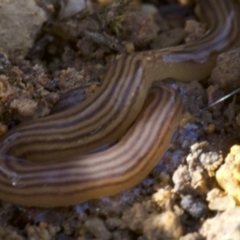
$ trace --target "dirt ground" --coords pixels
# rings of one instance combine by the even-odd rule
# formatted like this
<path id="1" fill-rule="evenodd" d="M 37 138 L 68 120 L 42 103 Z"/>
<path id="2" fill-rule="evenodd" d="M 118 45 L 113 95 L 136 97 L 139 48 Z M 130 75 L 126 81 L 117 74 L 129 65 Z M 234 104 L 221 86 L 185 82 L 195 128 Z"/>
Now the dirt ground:
<path id="1" fill-rule="evenodd" d="M 201 82 L 182 83 L 170 78 L 165 82 L 178 91 L 184 103 L 184 113 L 169 150 L 149 175 L 135 188 L 115 196 L 92 200 L 88 202 L 67 208 L 48 209 L 28 208 L 4 202 L 0 203 L 0 239 L 61 240 L 133 240 L 161 240 L 240 239 L 240 195 L 239 172 L 240 150 L 239 141 L 240 113 L 239 96 L 235 94 L 218 104 L 211 107 L 207 107 L 239 87 L 240 69 L 240 49 L 235 48 L 218 56 L 217 65 L 209 78 Z M 82 87 L 82 95 L 74 97 L 74 101 L 82 101 L 96 92 L 100 85 L 108 65 L 116 57 L 124 53 L 130 54 L 134 52 L 175 46 L 194 40 L 206 32 L 207 26 L 199 21 L 195 15 L 193 1 L 161 0 L 138 1 L 122 0 L 111 1 L 103 0 L 34 0 L 28 0 L 24 2 L 11 0 L 2 0 L 0 6 L 0 135 L 4 135 L 8 130 L 23 122 L 42 117 L 67 108 L 72 104 L 65 104 L 66 98 L 75 94 L 71 89 Z"/>

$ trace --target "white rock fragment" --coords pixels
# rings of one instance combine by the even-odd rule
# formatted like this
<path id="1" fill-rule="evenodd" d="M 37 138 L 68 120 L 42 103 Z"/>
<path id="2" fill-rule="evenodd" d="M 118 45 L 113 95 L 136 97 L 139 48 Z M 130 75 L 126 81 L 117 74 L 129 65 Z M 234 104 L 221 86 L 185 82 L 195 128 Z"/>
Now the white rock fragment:
<path id="1" fill-rule="evenodd" d="M 4 49 L 5 53 L 12 52 L 17 52 L 25 56 L 31 47 L 35 39 L 37 33 L 46 19 L 45 13 L 41 8 L 37 6 L 34 0 L 26 0 L 22 1 L 10 0 L 1 0 L 0 3 L 0 38 L 0 48 Z"/>

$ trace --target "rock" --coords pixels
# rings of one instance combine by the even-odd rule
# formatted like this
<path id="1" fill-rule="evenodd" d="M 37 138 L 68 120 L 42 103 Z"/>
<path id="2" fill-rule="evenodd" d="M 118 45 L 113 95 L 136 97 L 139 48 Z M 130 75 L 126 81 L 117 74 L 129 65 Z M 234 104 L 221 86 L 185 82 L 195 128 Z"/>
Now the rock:
<path id="1" fill-rule="evenodd" d="M 213 218 L 206 220 L 203 224 L 202 228 L 200 229 L 200 233 L 208 240 L 220 240 L 224 239 L 233 240 L 239 240 L 240 238 L 240 207 L 236 207 L 231 209 L 230 209 L 221 214 L 218 215 Z"/>
<path id="2" fill-rule="evenodd" d="M 12 109 L 16 109 L 22 116 L 27 117 L 31 117 L 34 113 L 37 108 L 37 102 L 31 99 L 22 99 L 20 100 L 16 99 L 11 102 L 10 106 Z"/>
<path id="3" fill-rule="evenodd" d="M 118 228 L 122 229 L 126 228 L 126 224 L 120 219 L 115 217 L 116 218 L 109 218 L 106 220 L 106 224 L 109 230 L 111 230 L 120 229 Z"/>
<path id="4" fill-rule="evenodd" d="M 130 12 L 130 13 L 126 15 L 126 19 L 123 23 L 123 29 L 122 36 L 123 38 L 129 40 L 127 41 L 132 41 L 135 47 L 140 47 L 145 45 L 151 42 L 157 35 L 160 29 L 158 25 L 156 24 L 154 20 L 154 16 L 151 14 L 147 14 L 143 12 L 137 11 L 135 12 Z"/>
<path id="5" fill-rule="evenodd" d="M 198 22 L 194 20 L 189 20 L 186 22 L 185 31 L 187 35 L 185 41 L 186 42 L 190 42 L 201 37 L 205 34 L 206 30 L 203 24 Z"/>
<path id="6" fill-rule="evenodd" d="M 236 199 L 239 204 L 240 202 L 240 171 L 239 167 L 240 163 L 240 146 L 238 145 L 234 145 L 231 149 L 225 160 L 225 164 L 221 166 L 217 172 L 216 173 L 216 178 L 219 185 L 231 196 Z"/>
<path id="7" fill-rule="evenodd" d="M 170 202 L 171 202 L 174 196 L 174 193 L 173 195 L 172 190 L 170 186 L 165 187 L 167 188 L 160 188 L 157 192 L 152 195 L 152 200 L 157 203 L 160 207 L 163 207 Z"/>
<path id="8" fill-rule="evenodd" d="M 97 218 L 92 218 L 94 219 L 90 219 L 85 222 L 85 226 L 88 231 L 92 233 L 92 235 L 96 237 L 98 239 L 107 240 L 111 239 L 111 234 L 106 227 L 104 223 L 101 219 Z"/>
<path id="9" fill-rule="evenodd" d="M 151 45 L 152 48 L 155 49 L 165 48 L 179 45 L 182 41 L 183 43 L 185 32 L 184 34 L 184 29 L 180 28 L 176 28 L 174 29 L 170 29 L 172 30 L 165 31 L 156 37 Z"/>
<path id="10" fill-rule="evenodd" d="M 193 217 L 196 218 L 200 218 L 204 216 L 207 212 L 207 206 L 205 202 L 199 198 L 195 198 L 191 195 L 187 195 L 183 197 L 180 204 L 183 209 L 187 212 Z"/>
<path id="11" fill-rule="evenodd" d="M 219 55 L 217 59 L 217 65 L 215 69 L 213 70 L 210 78 L 210 82 L 218 86 L 226 92 L 230 92 L 235 90 L 240 87 L 239 79 L 240 77 L 240 70 L 239 66 L 240 62 L 240 48 L 239 48 L 226 52 L 225 52 Z"/>
<path id="12" fill-rule="evenodd" d="M 138 203 L 135 203 L 132 208 L 127 211 L 124 212 L 122 219 L 125 224 L 133 231 L 135 231 L 141 234 L 143 226 L 143 222 L 145 221 L 148 216 L 148 214 L 146 210 L 142 204 Z"/>
<path id="13" fill-rule="evenodd" d="M 197 232 L 193 232 L 195 233 L 191 233 L 187 234 L 179 239 L 180 240 L 204 240 L 203 236 L 202 236 Z"/>
<path id="14" fill-rule="evenodd" d="M 10 0 L 2 0 L 0 3 L 0 30 L 1 28 L 0 37 L 0 48 L 3 48 L 6 53 L 16 51 L 24 55 L 26 55 L 33 43 L 37 34 L 46 18 L 44 11 L 36 5 L 35 1 L 31 0 L 20 1 Z"/>
<path id="15" fill-rule="evenodd" d="M 232 208 L 236 206 L 236 202 L 234 200 L 231 196 L 227 195 L 228 196 L 220 197 L 216 198 L 211 201 L 208 206 L 210 210 L 219 211 L 224 211 L 228 209 Z"/>
<path id="16" fill-rule="evenodd" d="M 0 137 L 4 135 L 7 131 L 7 129 L 8 129 L 6 125 L 0 122 Z"/>
<path id="17" fill-rule="evenodd" d="M 38 227 L 34 225 L 32 226 L 28 226 L 26 230 L 27 232 L 28 239 L 41 239 L 48 240 L 55 239 L 56 235 L 56 233 L 60 231 L 60 227 L 58 226 L 56 226 L 56 227 L 50 224 L 44 223 L 46 222 L 41 222 Z"/>
<path id="18" fill-rule="evenodd" d="M 149 14 L 158 14 L 158 10 L 157 7 L 152 4 L 148 3 L 143 3 L 142 6 L 142 12 Z"/>
<path id="19" fill-rule="evenodd" d="M 217 188 L 213 188 L 207 195 L 207 199 L 205 199 L 209 202 L 208 206 L 210 210 L 217 211 L 224 211 L 228 209 L 232 208 L 236 206 L 236 202 L 231 195 L 226 195 L 226 193 Z"/>
<path id="20" fill-rule="evenodd" d="M 158 215 L 153 215 L 147 218 L 147 219 L 144 223 L 143 232 L 145 237 L 149 240 L 161 240 L 159 239 L 170 240 L 179 239 L 182 235 L 182 227 L 180 223 L 180 219 L 176 216 L 174 212 L 170 211 L 167 211 L 163 213 Z"/>
<path id="21" fill-rule="evenodd" d="M 210 111 L 211 109 L 212 111 L 221 109 L 222 105 L 223 107 L 223 102 L 220 102 L 216 104 L 220 99 L 224 97 L 224 92 L 216 85 L 210 85 L 207 90 L 208 106 L 212 106 L 210 107 Z"/>
<path id="22" fill-rule="evenodd" d="M 92 11 L 92 2 L 89 0 L 69 0 L 62 3 L 62 7 L 59 16 L 60 19 L 70 17 L 79 12 L 84 11 L 82 10 L 87 10 Z"/>

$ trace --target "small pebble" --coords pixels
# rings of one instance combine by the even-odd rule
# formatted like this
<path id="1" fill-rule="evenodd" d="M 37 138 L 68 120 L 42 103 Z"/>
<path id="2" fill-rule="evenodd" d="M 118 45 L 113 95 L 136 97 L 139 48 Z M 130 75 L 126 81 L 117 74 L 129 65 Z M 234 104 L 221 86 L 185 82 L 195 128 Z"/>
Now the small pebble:
<path id="1" fill-rule="evenodd" d="M 104 240 L 108 240 L 111 239 L 112 236 L 108 229 L 106 227 L 104 223 L 101 219 L 97 218 L 93 218 L 86 221 L 84 225 L 88 231 L 92 233 L 92 235 L 98 239 Z"/>
<path id="2" fill-rule="evenodd" d="M 235 199 L 236 199 L 239 204 L 240 202 L 240 172 L 239 168 L 240 164 L 240 147 L 239 145 L 235 145 L 231 147 L 230 152 L 227 156 L 225 160 L 225 164 L 224 164 L 220 167 L 216 173 L 216 178 L 218 183 L 226 192 L 227 193 Z"/>
<path id="3" fill-rule="evenodd" d="M 207 89 L 208 106 L 210 107 L 209 109 L 213 111 L 215 110 L 219 110 L 223 105 L 224 102 L 223 101 L 216 104 L 216 102 L 220 100 L 220 99 L 224 97 L 224 92 L 218 87 L 220 86 L 214 85 L 210 85 Z M 212 105 L 214 106 L 211 106 Z"/>
<path id="4" fill-rule="evenodd" d="M 184 30 L 181 28 L 177 28 L 173 29 L 170 30 L 166 31 L 165 31 L 159 35 L 155 38 L 151 45 L 151 48 L 156 49 L 165 48 L 179 45 L 184 39 Z"/>
<path id="5" fill-rule="evenodd" d="M 142 225 L 144 221 L 148 216 L 148 214 L 146 210 L 143 205 L 139 203 L 135 203 L 132 208 L 128 209 L 130 210 L 125 211 L 122 217 L 123 222 L 133 231 L 140 233 L 142 232 L 143 225 L 142 227 Z"/>
<path id="6" fill-rule="evenodd" d="M 198 22 L 194 20 L 189 20 L 186 22 L 185 31 L 187 35 L 185 39 L 185 42 L 189 42 L 194 41 L 194 40 L 199 38 L 199 37 L 203 36 L 206 31 L 206 30 L 203 24 Z"/>
<path id="7" fill-rule="evenodd" d="M 178 240 L 205 240 L 205 239 L 201 234 L 197 232 L 192 232 L 194 233 L 189 233 L 184 236 L 183 236 Z"/>
<path id="8" fill-rule="evenodd" d="M 69 17 L 74 15 L 75 14 L 84 10 L 88 10 L 91 11 L 92 9 L 92 5 L 91 0 L 69 0 L 65 2 L 66 4 L 62 4 L 62 7 L 59 16 L 60 19 Z M 62 2 L 64 3 L 64 1 Z"/>
<path id="9" fill-rule="evenodd" d="M 12 109 L 16 109 L 22 116 L 27 117 L 32 117 L 34 113 L 37 108 L 37 102 L 31 99 L 16 99 L 11 102 L 10 106 Z"/>
<path id="10" fill-rule="evenodd" d="M 142 12 L 149 14 L 158 14 L 158 9 L 152 4 L 147 3 L 143 3 L 141 7 L 142 7 Z"/>
<path id="11" fill-rule="evenodd" d="M 200 234 L 201 234 L 208 240 L 225 240 L 223 239 L 230 240 L 239 240 L 240 238 L 240 207 L 237 207 L 230 209 L 220 214 L 218 214 L 214 217 L 206 220 L 203 224 L 201 229 L 200 230 Z"/>
<path id="12" fill-rule="evenodd" d="M 207 205 L 204 201 L 199 198 L 194 197 L 191 195 L 187 195 L 183 197 L 180 204 L 183 209 L 187 212 L 193 217 L 196 218 L 200 218 L 204 216 L 207 212 Z"/>
<path id="13" fill-rule="evenodd" d="M 207 135 L 208 134 L 213 134 L 214 133 L 216 128 L 214 124 L 208 124 L 208 125 L 205 131 Z"/>
<path id="14" fill-rule="evenodd" d="M 4 135 L 7 131 L 8 127 L 4 124 L 0 122 L 0 137 Z"/>
<path id="15" fill-rule="evenodd" d="M 170 201 L 172 199 L 172 195 L 171 188 L 169 187 L 167 188 L 162 188 L 158 190 L 155 194 L 153 194 L 152 198 L 154 202 L 155 202 L 160 206 L 164 207 L 166 203 Z"/>
<path id="16" fill-rule="evenodd" d="M 236 202 L 231 196 L 227 195 L 228 196 L 218 197 L 217 197 L 211 200 L 208 205 L 209 209 L 215 211 L 226 211 L 228 209 L 234 208 L 236 206 Z"/>
<path id="17" fill-rule="evenodd" d="M 106 221 L 106 225 L 108 228 L 108 229 L 112 231 L 113 230 L 118 229 L 122 229 L 126 228 L 126 225 L 124 221 L 119 218 L 108 218 Z"/>
<path id="18" fill-rule="evenodd" d="M 143 231 L 144 235 L 147 239 L 148 240 L 157 240 L 161 239 L 168 240 L 178 240 L 182 235 L 182 227 L 180 221 L 180 219 L 176 216 L 174 212 L 170 211 L 165 212 L 157 215 L 153 215 L 147 218 L 147 219 L 144 223 Z"/>
<path id="19" fill-rule="evenodd" d="M 0 1 L 0 14 L 1 18 L 0 25 L 1 32 L 0 33 L 0 48 L 3 48 L 7 53 L 13 51 L 19 51 L 17 56 L 26 55 L 32 46 L 37 34 L 40 30 L 43 24 L 46 20 L 46 16 L 43 10 L 36 5 L 35 1 L 29 0 L 25 0 L 23 1 Z"/>
<path id="20" fill-rule="evenodd" d="M 213 70 L 210 78 L 210 82 L 218 86 L 226 92 L 230 92 L 235 90 L 240 87 L 239 77 L 240 75 L 240 67 L 239 69 L 240 61 L 240 48 L 236 48 L 227 52 L 225 52 L 219 55 L 217 59 L 217 64 L 215 68 Z"/>

